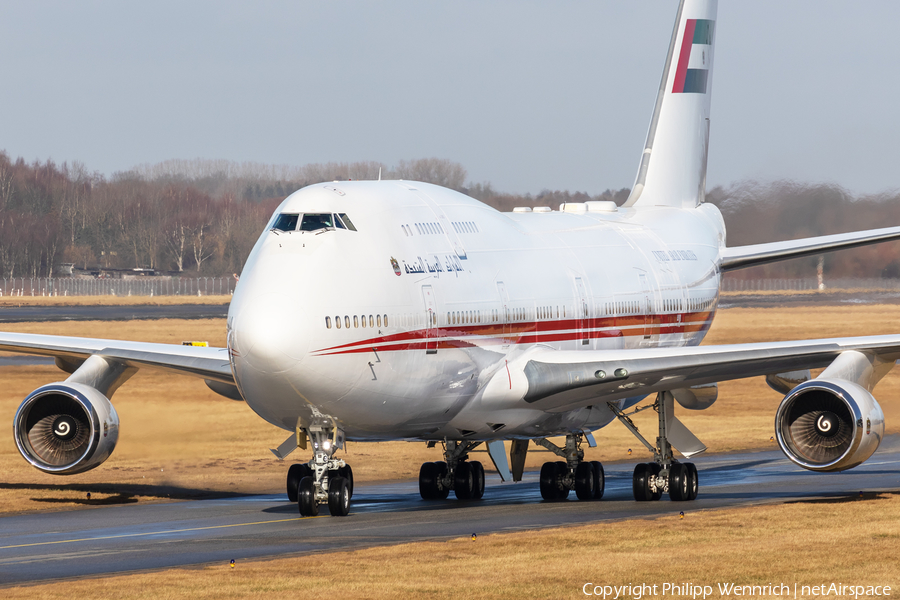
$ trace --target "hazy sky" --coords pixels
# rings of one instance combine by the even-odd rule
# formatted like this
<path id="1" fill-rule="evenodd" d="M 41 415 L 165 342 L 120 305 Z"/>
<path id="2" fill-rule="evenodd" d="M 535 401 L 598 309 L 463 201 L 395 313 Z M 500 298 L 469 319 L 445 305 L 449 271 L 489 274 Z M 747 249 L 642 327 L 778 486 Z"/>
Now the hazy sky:
<path id="1" fill-rule="evenodd" d="M 30 160 L 81 161 L 106 175 L 138 164 L 176 158 L 220 158 L 282 164 L 376 159 L 392 166 L 399 160 L 436 156 L 463 163 L 472 181 L 489 181 L 502 191 L 537 192 L 544 188 L 598 192 L 632 185 L 656 93 L 677 5 L 676 0 L 512 1 L 353 1 L 61 2 L 0 0 L 0 150 Z M 859 193 L 900 188 L 898 98 L 900 47 L 896 35 L 900 1 L 841 2 L 826 0 L 722 0 L 719 7 L 713 87 L 709 186 L 751 178 L 835 182 Z"/>

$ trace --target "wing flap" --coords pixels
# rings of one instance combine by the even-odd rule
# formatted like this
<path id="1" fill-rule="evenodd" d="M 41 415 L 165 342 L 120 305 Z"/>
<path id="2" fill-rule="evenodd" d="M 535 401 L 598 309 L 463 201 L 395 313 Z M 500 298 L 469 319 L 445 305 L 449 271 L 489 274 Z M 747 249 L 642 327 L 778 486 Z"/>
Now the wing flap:
<path id="1" fill-rule="evenodd" d="M 900 335 L 879 336 L 766 343 L 588 352 L 541 350 L 531 354 L 520 363 L 508 367 L 519 371 L 519 377 L 511 376 L 509 381 L 524 380 L 528 389 L 520 398 L 535 408 L 557 412 L 590 405 L 599 401 L 611 401 L 679 388 L 788 371 L 825 367 L 843 352 L 851 350 L 874 353 L 885 361 L 896 361 L 900 356 Z"/>

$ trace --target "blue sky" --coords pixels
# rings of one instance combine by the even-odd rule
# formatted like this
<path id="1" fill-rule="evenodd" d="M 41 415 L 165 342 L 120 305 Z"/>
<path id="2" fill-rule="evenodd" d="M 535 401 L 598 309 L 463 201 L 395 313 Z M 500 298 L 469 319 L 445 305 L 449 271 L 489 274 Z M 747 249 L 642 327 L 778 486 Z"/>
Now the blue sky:
<path id="1" fill-rule="evenodd" d="M 472 181 L 491 181 L 498 190 L 535 193 L 545 188 L 595 191 L 632 186 L 677 6 L 675 0 L 536 2 L 531 1 L 255 2 L 2 2 L 0 6 L 0 107 L 0 149 L 29 160 L 80 161 L 105 174 L 171 158 L 214 158 L 282 164 L 368 160 L 394 164 L 399 160 L 435 156 L 463 163 Z M 721 0 L 718 14 L 708 182 L 710 186 L 748 179 L 834 182 L 862 194 L 900 188 L 896 143 L 900 129 L 896 105 L 900 48 L 896 40 L 900 3 L 875 0 L 854 3 L 829 0 Z"/>

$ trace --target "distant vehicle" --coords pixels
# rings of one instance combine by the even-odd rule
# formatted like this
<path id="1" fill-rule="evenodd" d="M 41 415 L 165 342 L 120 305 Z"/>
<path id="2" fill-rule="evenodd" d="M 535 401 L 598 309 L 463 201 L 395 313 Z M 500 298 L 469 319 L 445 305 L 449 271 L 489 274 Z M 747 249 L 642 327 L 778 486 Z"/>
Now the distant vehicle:
<path id="1" fill-rule="evenodd" d="M 681 1 L 636 181 L 626 204 L 590 202 L 501 213 L 453 190 L 411 181 L 363 181 L 324 183 L 302 188 L 283 201 L 253 248 L 234 293 L 227 319 L 227 349 L 8 333 L 0 334 L 0 349 L 52 356 L 70 378 L 38 388 L 25 399 L 15 416 L 14 435 L 20 452 L 33 466 L 49 474 L 72 474 L 96 467 L 110 456 L 118 436 L 119 419 L 108 398 L 139 368 L 151 367 L 203 378 L 215 392 L 244 401 L 265 420 L 291 433 L 275 453 L 282 459 L 299 446 L 313 457 L 289 469 L 286 493 L 302 515 L 315 515 L 324 503 L 332 515 L 347 515 L 353 488 L 352 469 L 335 454 L 349 440 L 418 440 L 443 447 L 443 461 L 422 464 L 418 484 L 423 499 L 479 499 L 484 492 L 484 467 L 469 454 L 483 444 L 504 479 L 521 480 L 527 449 L 532 442 L 556 453 L 561 460 L 542 465 L 539 490 L 546 500 L 564 500 L 573 489 L 580 500 L 600 499 L 605 491 L 602 464 L 584 460 L 583 444 L 596 444 L 591 432 L 619 419 L 654 453 L 654 462 L 636 465 L 632 484 L 635 500 L 693 500 L 699 492 L 698 474 L 692 463 L 676 459 L 675 449 L 687 459 L 706 448 L 674 415 L 675 404 L 694 411 L 708 408 L 716 399 L 718 381 L 761 375 L 785 396 L 775 415 L 775 433 L 782 451 L 799 466 L 816 471 L 845 470 L 868 460 L 882 440 L 885 418 L 870 391 L 900 357 L 900 335 L 699 347 L 715 315 L 723 272 L 765 263 L 900 238 L 899 227 L 732 248 L 726 247 L 724 221 L 715 206 L 704 203 L 716 16 L 716 0 Z M 645 440 L 631 425 L 629 410 L 648 397 L 660 417 L 657 440 Z M 562 447 L 549 442 L 549 436 L 566 436 Z M 809 369 L 827 367 L 819 377 L 811 379 Z M 503 441 L 512 441 L 508 461 Z"/>

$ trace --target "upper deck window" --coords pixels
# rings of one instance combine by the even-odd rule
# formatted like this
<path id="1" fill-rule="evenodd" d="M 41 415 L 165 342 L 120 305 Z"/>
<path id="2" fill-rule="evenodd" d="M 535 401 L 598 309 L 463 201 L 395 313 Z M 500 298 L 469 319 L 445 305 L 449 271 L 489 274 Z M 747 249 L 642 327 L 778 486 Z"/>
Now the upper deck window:
<path id="1" fill-rule="evenodd" d="M 292 231 L 296 230 L 299 217 L 299 214 L 293 214 L 283 213 L 278 216 L 273 225 L 272 228 L 280 231 Z"/>

